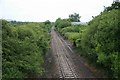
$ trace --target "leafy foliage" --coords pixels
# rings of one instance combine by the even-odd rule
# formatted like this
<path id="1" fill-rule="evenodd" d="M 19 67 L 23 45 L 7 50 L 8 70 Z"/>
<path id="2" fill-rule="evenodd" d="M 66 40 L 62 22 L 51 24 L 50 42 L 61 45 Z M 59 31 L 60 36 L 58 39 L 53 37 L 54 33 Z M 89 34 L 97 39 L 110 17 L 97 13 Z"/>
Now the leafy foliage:
<path id="1" fill-rule="evenodd" d="M 55 23 L 55 26 L 58 31 L 59 31 L 63 28 L 69 26 L 71 26 L 71 22 L 67 19 L 64 19 L 58 18 Z"/>
<path id="2" fill-rule="evenodd" d="M 80 22 L 80 18 L 79 14 L 75 13 L 74 14 L 70 14 L 69 17 L 70 21 L 73 22 Z"/>
<path id="3" fill-rule="evenodd" d="M 50 31 L 50 30 L 52 26 L 51 22 L 48 20 L 47 19 L 44 23 L 44 26 L 45 30 Z"/>
<path id="4" fill-rule="evenodd" d="M 60 31 L 61 34 L 66 38 L 71 41 L 74 45 L 74 46 L 78 46 L 79 41 L 80 43 L 81 36 L 84 31 L 86 27 L 86 25 L 82 25 L 78 24 L 80 25 L 74 25 L 62 28 Z"/>
<path id="5" fill-rule="evenodd" d="M 120 2 L 118 1 L 114 1 L 111 6 L 107 7 L 106 7 L 104 11 L 110 11 L 114 9 L 119 9 L 120 11 Z"/>
<path id="6" fill-rule="evenodd" d="M 84 55 L 86 55 L 90 58 L 94 60 L 92 61 L 96 61 L 97 64 L 101 64 L 101 66 L 105 67 L 109 72 L 110 73 L 112 74 L 113 72 L 113 76 L 116 78 L 118 78 L 118 75 L 116 74 L 120 74 L 120 72 L 118 68 L 120 68 L 120 66 L 116 66 L 116 64 L 120 65 L 120 61 L 118 61 L 119 55 L 118 55 L 120 51 L 119 46 L 120 48 L 120 43 L 119 39 L 120 39 L 119 35 L 120 29 L 119 22 L 120 24 L 120 17 L 118 16 L 119 10 L 115 10 L 113 9 L 112 11 L 108 12 L 104 12 L 97 16 L 91 21 L 90 20 L 89 26 L 86 31 L 83 37 L 82 36 L 81 45 L 83 50 L 84 48 L 84 52 L 85 50 L 87 54 Z M 94 57 L 95 56 L 97 57 Z"/>
<path id="7" fill-rule="evenodd" d="M 44 25 L 41 23 L 29 23 L 21 25 L 15 27 L 7 21 L 3 20 L 2 21 L 2 33 L 3 39 L 2 48 L 3 46 L 2 51 L 3 51 L 2 56 L 3 66 L 2 64 L 3 69 L 2 67 L 3 75 L 2 73 L 3 78 L 25 78 L 29 76 L 30 74 L 39 75 L 39 76 L 43 75 L 44 71 L 44 66 L 43 68 L 44 62 L 44 57 L 46 52 L 49 47 L 49 38 L 47 32 L 43 27 Z"/>

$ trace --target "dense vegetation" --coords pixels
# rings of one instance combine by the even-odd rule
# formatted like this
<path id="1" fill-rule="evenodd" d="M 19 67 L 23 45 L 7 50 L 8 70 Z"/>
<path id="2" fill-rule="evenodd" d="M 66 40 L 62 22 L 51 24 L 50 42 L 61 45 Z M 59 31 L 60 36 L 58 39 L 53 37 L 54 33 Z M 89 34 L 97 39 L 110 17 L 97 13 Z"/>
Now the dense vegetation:
<path id="1" fill-rule="evenodd" d="M 49 42 L 48 29 L 49 31 L 48 25 L 51 26 L 50 23 L 51 22 L 44 24 L 46 23 L 41 23 L 29 22 L 20 24 L 16 23 L 14 24 L 5 20 L 1 20 L 2 22 L 2 56 L 2 75 L 3 79 L 6 78 L 25 78 L 30 77 L 39 76 L 39 77 L 43 75 L 44 71 L 44 59 L 47 49 L 48 51 L 49 46 Z"/>
<path id="2" fill-rule="evenodd" d="M 92 60 L 93 61 L 107 69 L 109 72 L 109 73 L 113 74 L 114 77 L 118 77 L 118 73 L 120 76 L 119 66 L 120 68 L 120 62 L 118 60 L 119 56 L 118 55 L 120 52 L 119 45 L 120 47 L 120 40 L 119 42 L 120 36 L 119 38 L 120 30 L 120 26 L 117 24 L 120 23 L 118 17 L 118 12 L 120 12 L 120 11 L 116 10 L 113 10 L 109 12 L 104 12 L 99 15 L 96 17 L 91 21 L 90 20 L 89 26 L 86 31 L 83 35 L 81 42 L 81 46 L 83 50 L 84 50 L 86 54 L 83 54 Z"/>
<path id="3" fill-rule="evenodd" d="M 93 63 L 97 64 L 97 65 L 102 67 L 103 68 L 109 73 L 109 77 L 118 78 L 120 75 L 120 55 L 119 57 L 120 51 L 120 20 L 120 16 L 117 15 L 120 14 L 120 10 L 118 5 L 120 5 L 120 4 L 118 1 L 117 3 L 113 3 L 112 6 L 108 7 L 102 12 L 97 16 L 92 19 L 88 24 L 89 25 L 70 25 L 69 23 L 65 23 L 64 22 L 64 26 L 60 24 L 63 24 L 62 21 L 65 19 L 57 19 L 56 21 L 56 25 L 55 25 L 57 30 L 66 38 L 71 41 L 72 41 L 75 46 L 81 51 L 80 54 L 86 57 Z M 117 8 L 114 6 L 118 6 Z"/>

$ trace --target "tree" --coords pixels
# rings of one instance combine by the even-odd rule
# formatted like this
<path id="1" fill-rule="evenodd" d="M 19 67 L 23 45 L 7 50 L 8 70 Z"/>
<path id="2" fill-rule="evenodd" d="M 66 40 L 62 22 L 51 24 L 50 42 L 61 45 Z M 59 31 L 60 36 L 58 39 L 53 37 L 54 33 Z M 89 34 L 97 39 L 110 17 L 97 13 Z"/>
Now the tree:
<path id="1" fill-rule="evenodd" d="M 114 1 L 111 6 L 107 7 L 106 7 L 104 11 L 111 11 L 113 9 L 120 9 L 120 2 L 118 1 Z"/>
<path id="2" fill-rule="evenodd" d="M 55 21 L 55 26 L 58 31 L 62 28 L 66 27 L 71 26 L 71 22 L 67 19 L 63 19 L 59 18 Z"/>
<path id="3" fill-rule="evenodd" d="M 45 25 L 49 24 L 50 26 L 51 22 L 48 20 L 47 19 L 44 23 Z"/>
<path id="4" fill-rule="evenodd" d="M 70 14 L 69 17 L 70 21 L 75 22 L 80 22 L 80 18 L 79 14 L 75 13 L 74 14 Z"/>
<path id="5" fill-rule="evenodd" d="M 86 29 L 85 34 L 84 32 L 81 39 L 81 43 L 80 44 L 85 53 L 82 55 L 88 57 L 90 61 L 91 60 L 92 62 L 96 61 L 94 62 L 100 65 L 99 66 L 103 67 L 109 74 L 110 77 L 119 78 L 120 72 L 120 56 L 117 54 L 120 54 L 120 35 L 119 37 L 120 31 L 120 16 L 119 18 L 118 13 L 120 13 L 120 10 L 116 9 L 114 9 L 108 12 L 109 11 L 106 11 L 102 12 L 101 14 L 97 16 L 89 22 L 91 24 L 88 24 L 88 28 Z"/>
<path id="6" fill-rule="evenodd" d="M 48 20 L 47 19 L 44 23 L 44 26 L 47 31 L 51 31 L 50 30 L 52 26 L 51 22 Z"/>

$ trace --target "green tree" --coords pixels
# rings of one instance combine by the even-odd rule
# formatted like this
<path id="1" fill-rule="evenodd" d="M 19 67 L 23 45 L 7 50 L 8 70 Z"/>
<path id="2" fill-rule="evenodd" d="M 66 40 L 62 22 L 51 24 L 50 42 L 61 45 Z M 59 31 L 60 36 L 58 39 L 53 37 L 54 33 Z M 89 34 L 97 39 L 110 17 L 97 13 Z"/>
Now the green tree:
<path id="1" fill-rule="evenodd" d="M 97 64 L 104 68 L 109 73 L 110 77 L 118 78 L 120 74 L 120 69 L 119 71 L 120 65 L 120 61 L 119 57 L 120 58 L 118 54 L 120 53 L 120 39 L 119 41 L 120 37 L 119 35 L 120 33 L 120 17 L 118 15 L 120 12 L 120 10 L 119 10 L 114 9 L 109 12 L 106 11 L 97 16 L 91 21 L 90 21 L 88 26 L 89 26 L 86 31 L 82 37 L 81 44 L 82 48 L 86 53 L 86 54 L 84 53 L 85 57 L 86 55 L 93 63 L 93 61 Z"/>
<path id="2" fill-rule="evenodd" d="M 44 23 L 44 29 L 45 27 L 47 31 L 51 31 L 50 30 L 52 26 L 52 23 L 48 20 L 47 19 Z"/>
<path id="3" fill-rule="evenodd" d="M 47 19 L 44 23 L 45 25 L 49 24 L 50 26 L 51 22 L 48 20 Z"/>
<path id="4" fill-rule="evenodd" d="M 119 9 L 120 11 L 120 2 L 118 1 L 114 1 L 111 6 L 107 7 L 106 7 L 104 11 L 111 11 L 113 9 Z"/>
<path id="5" fill-rule="evenodd" d="M 71 26 L 71 23 L 68 19 L 64 19 L 58 18 L 55 23 L 55 26 L 59 32 L 62 28 L 66 27 Z"/>
<path id="6" fill-rule="evenodd" d="M 70 21 L 75 22 L 80 22 L 80 18 L 79 14 L 75 13 L 74 14 L 70 14 L 69 17 Z"/>

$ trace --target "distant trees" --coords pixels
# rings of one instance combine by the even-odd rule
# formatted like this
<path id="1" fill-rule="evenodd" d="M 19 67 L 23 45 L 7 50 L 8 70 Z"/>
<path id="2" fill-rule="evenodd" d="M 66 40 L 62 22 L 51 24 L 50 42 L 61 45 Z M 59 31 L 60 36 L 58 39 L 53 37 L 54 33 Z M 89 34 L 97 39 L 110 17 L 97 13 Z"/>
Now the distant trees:
<path id="1" fill-rule="evenodd" d="M 70 18 L 64 19 L 58 18 L 55 22 L 55 26 L 58 31 L 59 31 L 59 29 L 66 27 L 71 26 L 71 22 L 80 22 L 80 18 L 79 14 L 75 13 L 74 14 L 70 14 L 69 17 Z"/>
<path id="2" fill-rule="evenodd" d="M 44 23 L 45 25 L 49 24 L 50 26 L 51 22 L 48 20 L 47 19 Z"/>
<path id="3" fill-rule="evenodd" d="M 55 26 L 58 31 L 62 28 L 69 26 L 71 26 L 71 22 L 67 19 L 63 19 L 59 18 L 55 21 Z"/>
<path id="4" fill-rule="evenodd" d="M 43 29 L 44 27 L 45 29 L 45 30 L 49 31 L 49 33 L 52 26 L 52 23 L 48 20 L 47 19 L 44 23 Z"/>
<path id="5" fill-rule="evenodd" d="M 69 16 L 69 20 L 72 22 L 80 22 L 80 18 L 79 14 L 75 13 L 74 14 L 70 14 Z"/>

